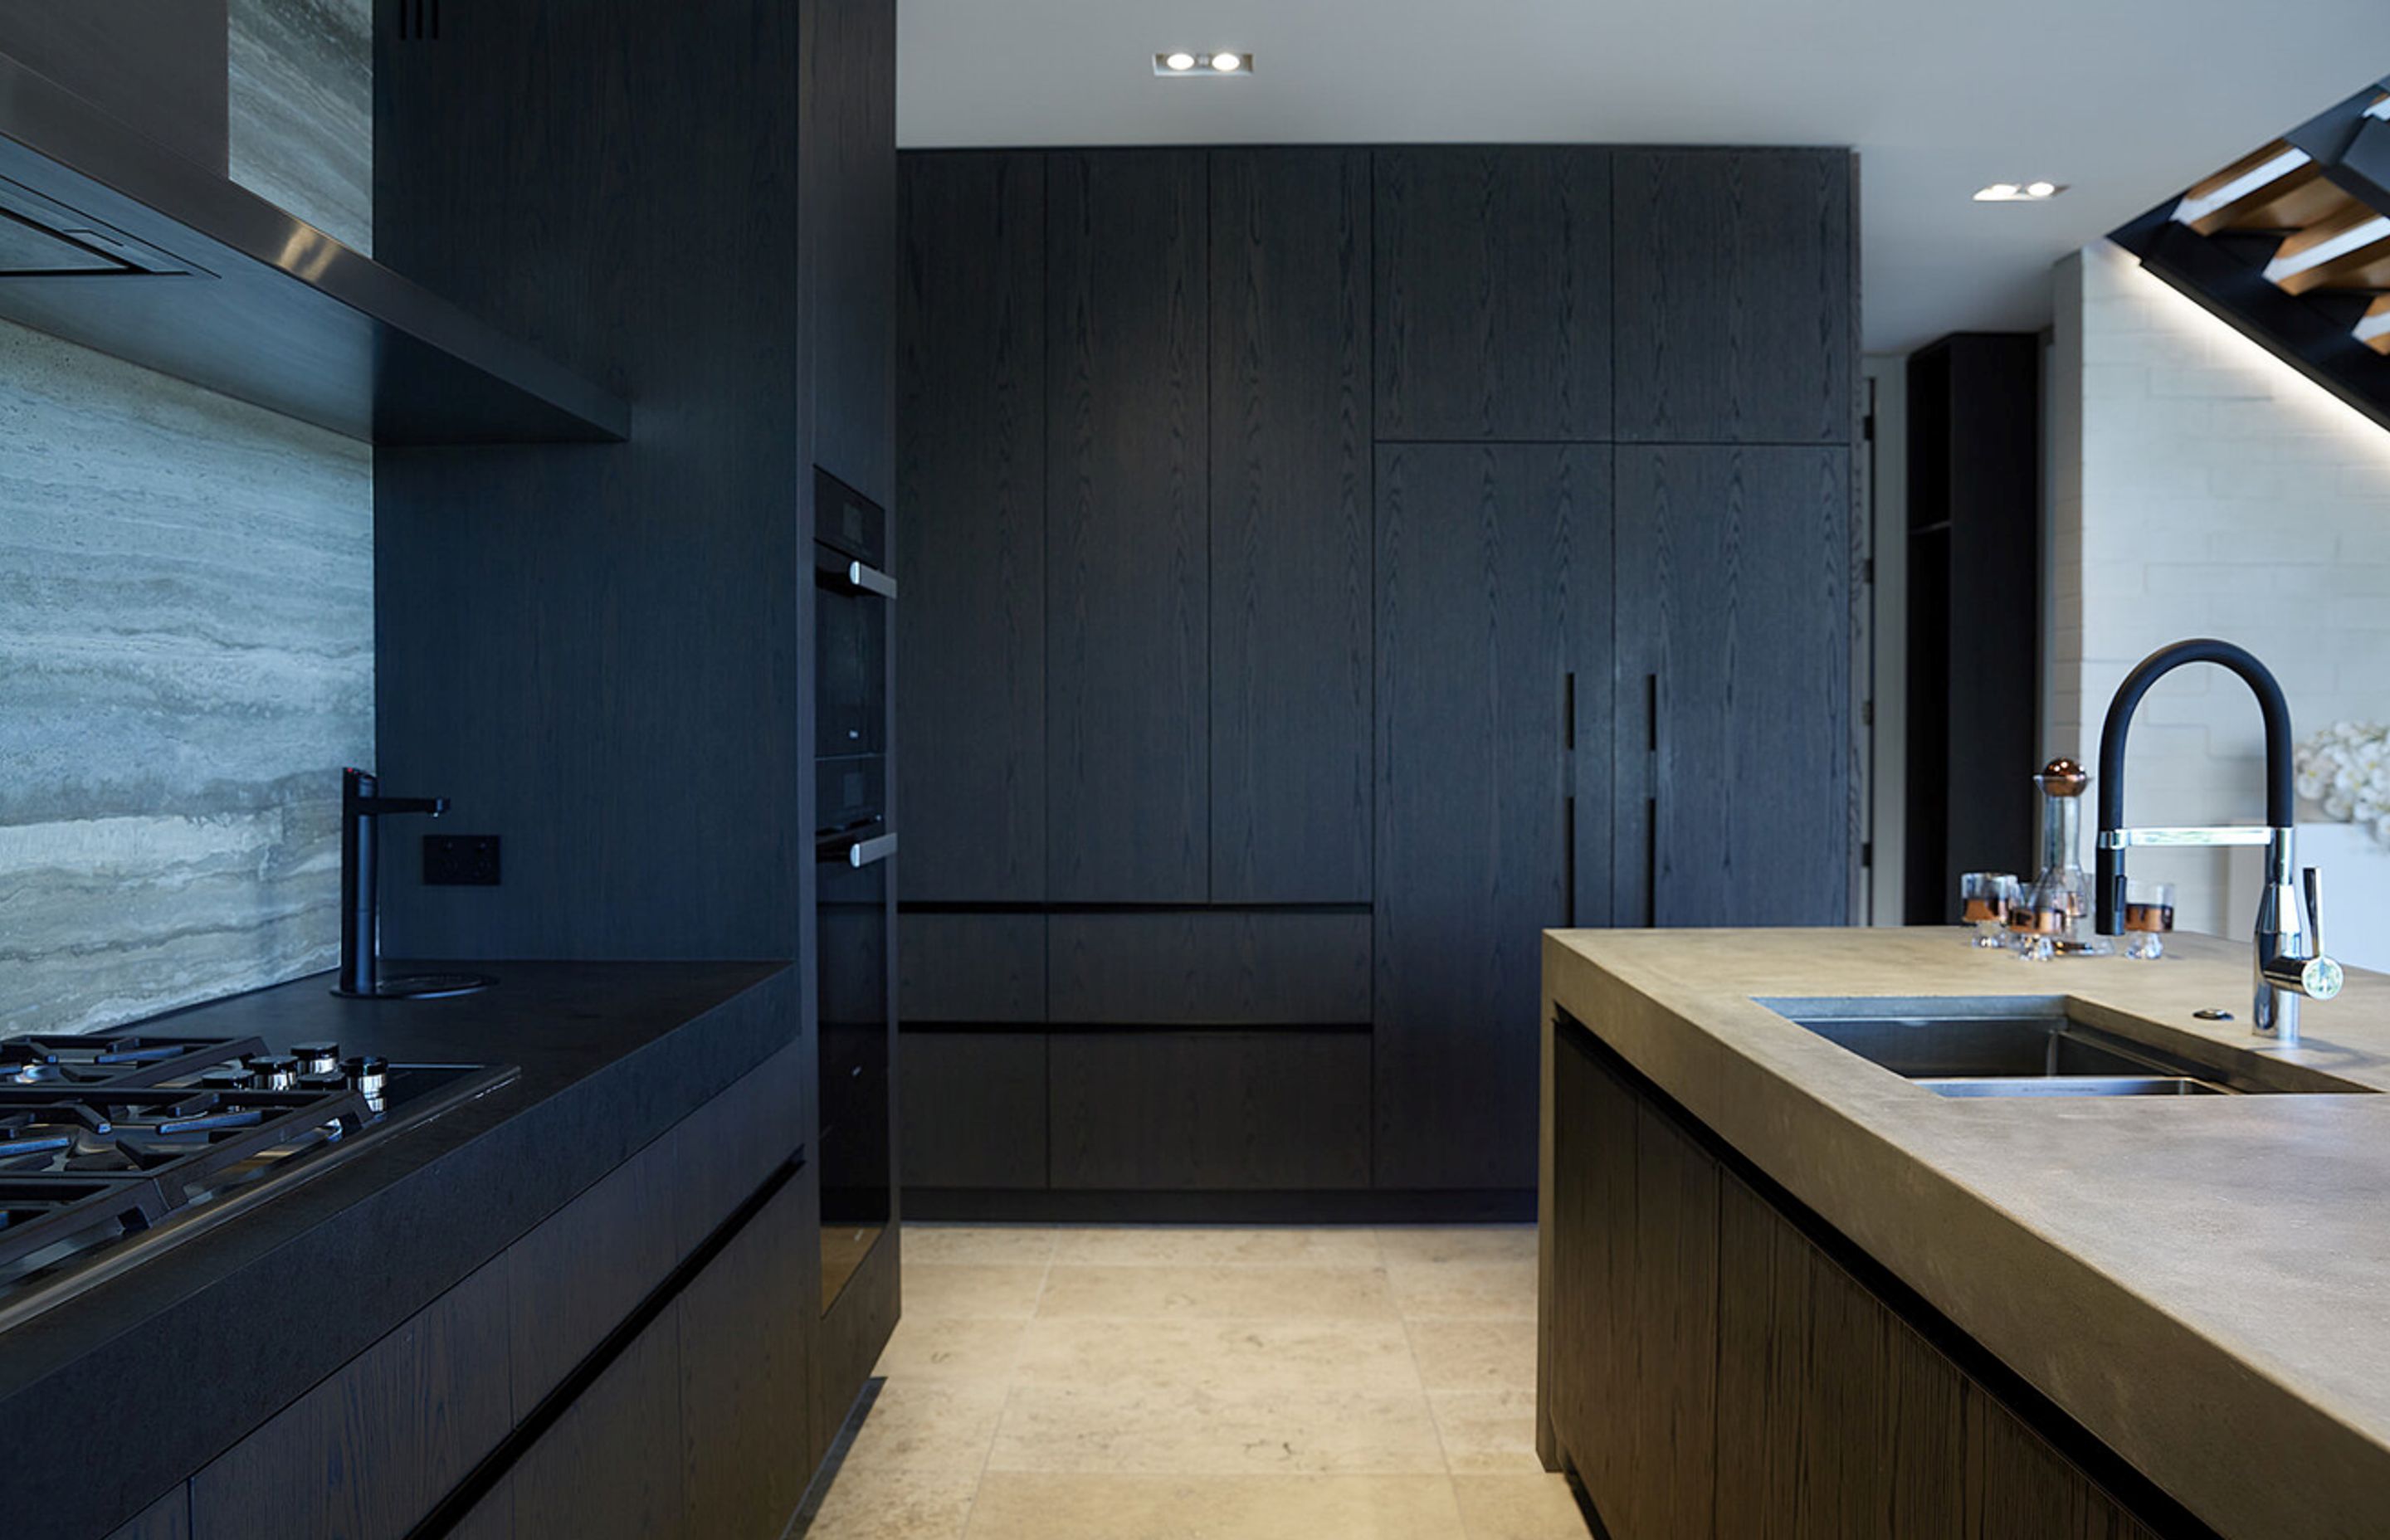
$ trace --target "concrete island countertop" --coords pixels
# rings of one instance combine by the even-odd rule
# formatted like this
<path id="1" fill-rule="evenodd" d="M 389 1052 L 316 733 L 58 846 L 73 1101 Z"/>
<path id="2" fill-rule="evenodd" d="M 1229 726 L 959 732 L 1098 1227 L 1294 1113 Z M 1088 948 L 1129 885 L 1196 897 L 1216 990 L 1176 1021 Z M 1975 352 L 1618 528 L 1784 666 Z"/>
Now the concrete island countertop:
<path id="1" fill-rule="evenodd" d="M 1546 1022 L 1563 1010 L 2204 1521 L 2234 1540 L 2390 1534 L 2390 1094 L 1945 1098 L 1808 1032 L 1757 999 L 1870 996 L 2065 996 L 2084 1019 L 2195 1058 L 2202 1044 L 2255 1051 L 2390 1093 L 2390 976 L 2351 970 L 2340 999 L 2305 1005 L 2304 1045 L 2281 1049 L 2251 1035 L 2248 947 L 2180 934 L 2155 964 L 2109 956 L 2031 964 L 1942 930 L 1576 930 L 1545 934 Z M 2198 1021 L 2193 1010 L 2229 1008 L 2231 1022 Z"/>

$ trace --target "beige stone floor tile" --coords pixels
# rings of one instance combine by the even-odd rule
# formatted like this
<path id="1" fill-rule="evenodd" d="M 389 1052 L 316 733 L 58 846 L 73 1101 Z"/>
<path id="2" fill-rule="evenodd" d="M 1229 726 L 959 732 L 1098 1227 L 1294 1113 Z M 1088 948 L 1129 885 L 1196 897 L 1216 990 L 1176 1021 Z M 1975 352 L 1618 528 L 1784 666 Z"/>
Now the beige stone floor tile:
<path id="1" fill-rule="evenodd" d="M 1464 1534 L 1450 1483 L 1441 1475 L 1314 1477 L 1258 1476 L 1211 1477 L 1086 1475 L 991 1471 L 983 1484 L 970 1521 L 969 1540 L 1459 1540 Z"/>
<path id="2" fill-rule="evenodd" d="M 1536 1314 L 1537 1269 L 1534 1263 L 1455 1263 L 1434 1264 L 1393 1264 L 1386 1269 L 1402 1314 L 1410 1318 L 1489 1318 L 1533 1319 Z"/>
<path id="3" fill-rule="evenodd" d="M 1408 1332 L 1423 1386 L 1430 1391 L 1533 1389 L 1536 1383 L 1537 1323 L 1531 1317 L 1516 1319 L 1465 1319 L 1424 1317 L 1408 1321 Z"/>
<path id="4" fill-rule="evenodd" d="M 1227 1392 L 1266 1390 L 1368 1390 L 1421 1393 L 1422 1386 L 1409 1335 L 1397 1318 L 1305 1320 L 1073 1317 L 1046 1315 L 1028 1324 L 1016 1371 L 1020 1382 L 1087 1388 L 1163 1386 Z"/>
<path id="5" fill-rule="evenodd" d="M 1366 1392 L 1267 1392 L 1233 1394 L 1176 1389 L 1113 1391 L 1027 1385 L 1016 1389 L 1007 1405 L 989 1460 L 990 1469 L 1153 1475 L 1336 1474 L 1442 1474 L 1444 1452 L 1425 1400 L 1420 1395 Z"/>
<path id="6" fill-rule="evenodd" d="M 844 1459 L 842 1474 L 869 1470 L 913 1470 L 948 1473 L 981 1469 L 1004 1414 L 1009 1386 L 999 1380 L 920 1380 L 908 1382 L 891 1380 L 881 1386 Z"/>
<path id="7" fill-rule="evenodd" d="M 975 1465 L 964 1469 L 941 1471 L 844 1469 L 834 1480 L 818 1513 L 805 1531 L 806 1540 L 960 1540 L 982 1473 Z"/>
<path id="8" fill-rule="evenodd" d="M 1587 1540 L 1590 1533 L 1563 1476 L 1552 1473 L 1530 1475 L 1457 1475 L 1453 1481 L 1468 1540 Z"/>
<path id="9" fill-rule="evenodd" d="M 1456 1474 L 1539 1473 L 1543 1469 L 1534 1444 L 1535 1392 L 1531 1390 L 1435 1392 L 1428 1395 L 1449 1469 Z"/>
<path id="10" fill-rule="evenodd" d="M 1062 1230 L 1055 1260 L 1068 1264 L 1176 1266 L 1236 1264 L 1375 1266 L 1381 1261 L 1377 1238 L 1371 1229 L 1356 1227 L 1256 1227 L 1108 1226 Z"/>
<path id="11" fill-rule="evenodd" d="M 1025 1333 L 1031 1324 L 1028 1320 L 962 1315 L 922 1315 L 907 1313 L 901 1317 L 874 1371 L 880 1376 L 897 1380 L 924 1379 L 1009 1379 L 1015 1374 Z"/>
<path id="12" fill-rule="evenodd" d="M 1537 1255 L 1537 1229 L 1533 1224 L 1507 1226 L 1382 1227 L 1377 1233 L 1380 1249 L 1389 1264 L 1534 1262 Z"/>
<path id="13" fill-rule="evenodd" d="M 907 1258 L 902 1273 L 902 1315 L 919 1317 L 952 1315 L 1025 1319 L 1035 1313 L 1047 1271 L 1045 1264 L 914 1263 Z"/>
<path id="14" fill-rule="evenodd" d="M 905 1263 L 1043 1264 L 1053 1258 L 1059 1231 L 1049 1226 L 978 1226 L 958 1225 L 907 1223 L 901 1237 Z"/>
<path id="15" fill-rule="evenodd" d="M 1394 1318 L 1397 1313 L 1385 1271 L 1374 1267 L 1244 1266 L 1175 1267 L 1057 1264 L 1050 1271 L 1037 1313 L 1044 1317 L 1111 1316 L 1136 1319 L 1186 1317 L 1283 1319 Z"/>

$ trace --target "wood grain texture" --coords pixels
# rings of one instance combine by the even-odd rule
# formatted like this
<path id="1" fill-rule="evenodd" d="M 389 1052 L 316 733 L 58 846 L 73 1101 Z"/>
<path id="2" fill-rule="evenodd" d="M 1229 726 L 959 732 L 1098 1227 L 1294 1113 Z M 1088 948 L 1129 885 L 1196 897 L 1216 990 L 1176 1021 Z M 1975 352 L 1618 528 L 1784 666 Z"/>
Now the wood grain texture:
<path id="1" fill-rule="evenodd" d="M 1035 902 L 1047 894 L 1045 157 L 1036 154 L 916 153 L 902 157 L 902 289 L 898 310 L 896 563 L 905 596 L 897 610 L 897 787 L 905 825 L 899 893 L 906 900 Z"/>
<path id="2" fill-rule="evenodd" d="M 1614 157 L 1616 437 L 1621 442 L 1848 443 L 1854 433 L 1857 278 L 1851 153 L 1833 149 L 1622 149 Z"/>
<path id="3" fill-rule="evenodd" d="M 1370 165 L 1364 150 L 1214 151 L 1210 155 L 1211 896 L 1215 903 L 1366 903 L 1370 892 L 1371 554 Z"/>
<path id="4" fill-rule="evenodd" d="M 107 1540 L 190 1540 L 190 1493 L 186 1483 L 177 1486 L 109 1535 Z"/>
<path id="5" fill-rule="evenodd" d="M 2028 1427 L 1985 1392 L 1972 1389 L 1966 1398 L 1968 1540 L 2157 1540 L 2156 1534 L 2112 1499 Z"/>
<path id="6" fill-rule="evenodd" d="M 667 1132 L 509 1247 L 499 1264 L 508 1274 L 508 1339 L 514 1405 L 525 1414 L 548 1393 L 664 1278 L 678 1259 L 674 1212 L 686 1196 L 681 1189 L 678 1134 Z"/>
<path id="7" fill-rule="evenodd" d="M 1368 915 L 1193 910 L 1163 913 L 1055 915 L 1047 921 L 1049 1020 L 1059 1024 L 1234 1025 L 1357 1025 L 1371 1020 L 1371 923 Z"/>
<path id="8" fill-rule="evenodd" d="M 896 1324 L 900 1306 L 901 1232 L 892 1225 L 854 1268 L 847 1286 L 822 1310 L 815 1341 L 810 1428 L 814 1457 L 807 1465 L 818 1464 L 864 1388 Z"/>
<path id="9" fill-rule="evenodd" d="M 899 1033 L 899 1063 L 905 1096 L 900 1138 L 902 1181 L 908 1187 L 972 1188 L 1043 1188 L 1047 1182 L 1047 1037 L 1043 1032 L 925 1032 L 907 1027 Z"/>
<path id="10" fill-rule="evenodd" d="M 148 135 L 220 175 L 227 171 L 228 109 L 227 0 L 117 0 L 96 5 L 59 5 L 54 0 L 6 0 L 0 4 L 0 33 L 6 54 L 109 111 Z"/>
<path id="11" fill-rule="evenodd" d="M 1200 151 L 1092 151 L 1047 157 L 1048 317 L 1047 528 L 1047 896 L 1062 902 L 1204 902 L 1209 896 L 1209 548 L 1207 507 L 1205 160 Z"/>
<path id="12" fill-rule="evenodd" d="M 801 6 L 799 163 L 802 263 L 809 326 L 814 411 L 813 452 L 815 462 L 885 507 L 894 496 L 892 365 L 897 236 L 895 125 L 895 0 L 809 0 Z"/>
<path id="13" fill-rule="evenodd" d="M 512 1477 L 508 1476 L 501 1479 L 447 1534 L 443 1540 L 511 1540 L 516 1535 Z"/>
<path id="14" fill-rule="evenodd" d="M 1369 1180 L 1369 1037 L 1358 1033 L 1124 1032 L 1057 1033 L 1050 1039 L 1051 1176 L 1055 1188 L 1164 1189 L 1331 1189 L 1367 1187 Z"/>
<path id="15" fill-rule="evenodd" d="M 1606 440 L 1611 437 L 1611 151 L 1588 147 L 1475 146 L 1378 149 L 1375 161 L 1376 437 L 1384 440 Z"/>
<path id="16" fill-rule="evenodd" d="M 1618 680 L 1613 739 L 1616 791 L 1613 912 L 1618 923 L 1682 926 L 1843 923 L 1849 904 L 1845 876 L 1856 856 L 1845 815 L 1850 681 L 1844 599 L 1848 577 L 1849 455 L 1842 449 L 1621 446 L 1617 452 Z"/>
<path id="17" fill-rule="evenodd" d="M 191 1489 L 191 1533 L 196 1540 L 309 1540 L 332 1534 L 365 1540 L 403 1535 L 504 1436 L 514 1421 L 508 1370 L 508 1276 L 502 1263 L 477 1271 L 198 1473 Z"/>
<path id="18" fill-rule="evenodd" d="M 687 1521 L 684 1460 L 674 1457 L 683 1448 L 680 1359 L 681 1302 L 671 1306 L 632 1341 L 512 1469 L 515 1534 L 523 1536 L 572 1536 L 575 1540 L 700 1540 Z"/>
<path id="19" fill-rule="evenodd" d="M 376 243 L 392 266 L 636 398 L 638 430 L 623 445 L 382 451 L 375 463 L 380 772 L 392 789 L 451 795 L 459 825 L 508 837 L 503 889 L 424 888 L 404 868 L 384 873 L 385 949 L 446 956 L 798 957 L 809 942 L 803 896 L 813 809 L 803 654 L 813 625 L 802 545 L 809 530 L 812 377 L 800 346 L 797 6 L 654 7 L 636 0 L 593 0 L 563 7 L 512 1 L 445 7 L 438 44 L 400 44 L 383 28 L 377 92 Z"/>
<path id="20" fill-rule="evenodd" d="M 899 1020 L 909 1027 L 916 1023 L 1018 1023 L 1044 1021 L 1047 1015 L 1047 916 L 1040 914 L 903 914 L 898 918 L 900 971 Z"/>
<path id="21" fill-rule="evenodd" d="M 812 1379 L 808 1354 L 817 1304 L 803 1279 L 813 1266 L 819 1238 L 812 1187 L 802 1180 L 786 1183 L 687 1290 L 679 1301 L 682 1433 L 689 1534 L 729 1540 L 777 1540 L 796 1509 L 810 1473 Z"/>
<path id="22" fill-rule="evenodd" d="M 1375 991 L 1377 1181 L 1381 1187 L 1530 1187 L 1534 1185 L 1536 1039 L 1542 928 L 1606 923 L 1608 764 L 1588 732 L 1610 715 L 1611 454 L 1605 447 L 1406 445 L 1378 450 Z M 1574 674 L 1579 745 L 1571 754 L 1565 700 Z M 1568 807 L 1575 798 L 1574 855 Z"/>

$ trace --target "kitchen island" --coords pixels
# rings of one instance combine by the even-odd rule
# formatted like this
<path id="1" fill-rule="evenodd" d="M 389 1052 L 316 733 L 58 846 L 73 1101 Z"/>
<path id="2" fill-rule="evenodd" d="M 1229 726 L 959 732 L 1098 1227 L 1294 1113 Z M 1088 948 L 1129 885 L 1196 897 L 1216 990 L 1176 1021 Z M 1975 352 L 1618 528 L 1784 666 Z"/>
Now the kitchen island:
<path id="1" fill-rule="evenodd" d="M 2178 936 L 2162 962 L 2088 957 L 2032 965 L 1942 930 L 1553 931 L 1545 937 L 1538 1444 L 1548 1466 L 1573 1469 L 1615 1540 L 1690 1534 L 1933 1536 L 2217 1534 L 2270 1539 L 2390 1534 L 2390 977 L 2352 972 L 2343 998 L 2308 1008 L 2303 1046 L 2284 1048 L 2250 1037 L 2247 948 Z M 2308 1094 L 1946 1097 L 1795 1022 L 1805 1003 L 1997 998 L 2054 1009 L 2225 1081 Z"/>

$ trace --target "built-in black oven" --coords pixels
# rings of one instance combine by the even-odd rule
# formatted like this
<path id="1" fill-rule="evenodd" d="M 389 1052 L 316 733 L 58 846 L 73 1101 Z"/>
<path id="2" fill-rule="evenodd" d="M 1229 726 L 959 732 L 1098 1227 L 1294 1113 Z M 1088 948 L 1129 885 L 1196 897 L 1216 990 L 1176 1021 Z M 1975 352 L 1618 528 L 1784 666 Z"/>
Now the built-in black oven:
<path id="1" fill-rule="evenodd" d="M 880 1238 L 893 1214 L 892 1110 L 893 857 L 897 841 L 887 798 L 891 677 L 889 648 L 898 585 L 887 571 L 888 525 L 884 509 L 827 472 L 816 472 L 816 767 L 817 780 L 815 891 L 819 1115 L 816 1149 L 820 1174 L 822 1305 L 826 1314 Z"/>

